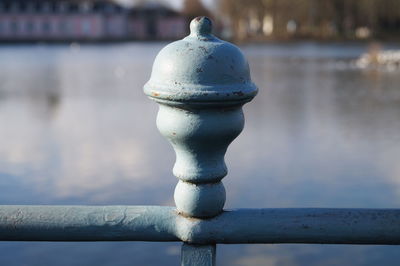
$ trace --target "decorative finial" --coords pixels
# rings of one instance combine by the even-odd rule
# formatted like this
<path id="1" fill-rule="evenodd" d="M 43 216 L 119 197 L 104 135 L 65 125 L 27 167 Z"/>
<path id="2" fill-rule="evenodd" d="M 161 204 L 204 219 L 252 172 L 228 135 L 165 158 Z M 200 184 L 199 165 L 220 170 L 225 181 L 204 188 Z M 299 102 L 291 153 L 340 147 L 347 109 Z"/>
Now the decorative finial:
<path id="1" fill-rule="evenodd" d="M 212 22 L 208 17 L 202 16 L 200 16 L 195 18 L 191 21 L 190 26 L 191 35 L 200 36 L 206 36 L 211 34 L 212 30 Z"/>
<path id="2" fill-rule="evenodd" d="M 157 120 L 157 126 L 162 135 L 169 140 L 176 153 L 176 160 L 173 173 L 179 180 L 175 190 L 174 197 L 177 210 L 182 216 L 201 218 L 213 217 L 221 213 L 226 199 L 224 186 L 221 181 L 227 175 L 227 168 L 224 161 L 224 156 L 228 146 L 242 131 L 244 124 L 242 105 L 251 100 L 257 94 L 257 88 L 251 80 L 247 61 L 236 46 L 220 40 L 211 35 L 212 23 L 208 17 L 196 17 L 190 24 L 191 32 L 190 36 L 166 46 L 157 56 L 153 66 L 151 77 L 144 89 L 147 95 L 160 104 Z"/>

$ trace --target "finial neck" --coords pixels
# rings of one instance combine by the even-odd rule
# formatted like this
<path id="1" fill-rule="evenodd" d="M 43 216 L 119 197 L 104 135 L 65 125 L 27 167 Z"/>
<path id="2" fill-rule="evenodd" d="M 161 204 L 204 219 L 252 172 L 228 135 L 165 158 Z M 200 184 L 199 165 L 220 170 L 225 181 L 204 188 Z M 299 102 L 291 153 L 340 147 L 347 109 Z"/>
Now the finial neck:
<path id="1" fill-rule="evenodd" d="M 212 22 L 208 17 L 202 16 L 200 16 L 193 19 L 190 24 L 190 36 L 192 37 L 196 37 L 200 39 L 211 37 L 213 37 L 212 32 Z"/>

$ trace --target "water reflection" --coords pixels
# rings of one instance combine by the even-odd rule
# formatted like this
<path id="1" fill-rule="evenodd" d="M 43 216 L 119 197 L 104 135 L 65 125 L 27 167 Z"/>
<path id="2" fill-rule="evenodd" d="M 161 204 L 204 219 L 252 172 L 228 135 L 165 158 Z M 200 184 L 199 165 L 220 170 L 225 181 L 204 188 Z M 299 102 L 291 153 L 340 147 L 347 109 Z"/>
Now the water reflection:
<path id="1" fill-rule="evenodd" d="M 158 133 L 155 124 L 157 106 L 145 98 L 142 92 L 142 86 L 149 76 L 154 57 L 164 44 L 143 43 L 100 46 L 91 45 L 25 46 L 0 46 L 0 125 L 0 199 L 3 204 L 149 204 L 173 205 L 172 196 L 176 180 L 171 173 L 175 153 Z M 227 207 L 398 207 L 400 200 L 400 168 L 397 162 L 400 155 L 400 91 L 398 87 L 400 76 L 392 72 L 370 72 L 354 68 L 351 63 L 366 49 L 361 45 L 322 45 L 301 43 L 284 45 L 248 46 L 243 48 L 250 62 L 254 79 L 261 91 L 252 104 L 245 106 L 247 120 L 244 132 L 230 147 L 227 159 L 230 172 L 225 181 L 228 194 Z M 0 252 L 8 265 L 122 265 L 177 264 L 179 244 L 119 243 L 0 243 Z M 375 265 L 380 261 L 387 265 L 395 265 L 400 256 L 392 247 L 384 247 L 289 245 L 224 245 L 219 248 L 218 258 L 220 265 L 335 265 L 340 264 Z"/>

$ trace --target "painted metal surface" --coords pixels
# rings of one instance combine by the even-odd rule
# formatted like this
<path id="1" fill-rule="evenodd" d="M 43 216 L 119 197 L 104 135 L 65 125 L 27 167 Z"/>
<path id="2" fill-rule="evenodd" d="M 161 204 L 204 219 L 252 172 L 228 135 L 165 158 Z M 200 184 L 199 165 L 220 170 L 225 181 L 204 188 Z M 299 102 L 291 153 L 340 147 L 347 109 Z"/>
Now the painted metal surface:
<path id="1" fill-rule="evenodd" d="M 179 241 L 175 228 L 176 213 L 173 207 L 141 206 L 0 206 L 0 240 L 27 241 L 123 241 L 127 240 L 132 241 Z"/>
<path id="2" fill-rule="evenodd" d="M 175 208 L 171 207 L 149 206 L 0 206 L 0 240 L 21 241 L 182 241 L 187 243 L 198 244 L 222 243 L 226 244 L 243 243 L 308 243 L 353 244 L 400 244 L 400 210 L 382 209 L 242 209 L 226 211 L 216 217 L 209 219 L 188 218 L 178 214 Z"/>
<path id="3" fill-rule="evenodd" d="M 333 244 L 400 244 L 400 209 L 337 209 L 289 208 L 287 209 L 241 209 L 229 211 L 225 211 L 217 217 L 199 222 L 191 225 L 189 239 L 184 240 L 188 242 L 199 243 L 223 243 L 227 244 L 246 243 L 310 243 Z"/>
<path id="4" fill-rule="evenodd" d="M 251 80 L 249 66 L 241 51 L 236 46 L 220 40 L 211 34 L 213 24 L 207 17 L 199 17 L 191 21 L 190 27 L 191 31 L 190 35 L 182 40 L 169 44 L 159 52 L 154 63 L 150 79 L 144 88 L 145 93 L 152 99 L 160 104 L 157 120 L 157 126 L 162 135 L 169 140 L 176 153 L 176 161 L 173 171 L 174 175 L 180 179 L 174 194 L 175 203 L 179 212 L 183 215 L 188 217 L 207 218 L 215 216 L 222 212 L 225 201 L 225 190 L 221 180 L 227 173 L 224 156 L 228 146 L 242 131 L 244 124 L 244 117 L 241 106 L 250 100 L 257 94 L 257 88 Z"/>
<path id="5" fill-rule="evenodd" d="M 216 245 L 197 245 L 184 244 L 182 245 L 181 258 L 181 265 L 184 266 L 198 265 L 207 266 L 215 266 L 216 249 Z"/>
<path id="6" fill-rule="evenodd" d="M 251 100 L 257 94 L 257 89 L 255 85 L 251 80 L 249 66 L 245 58 L 239 48 L 227 42 L 221 40 L 212 35 L 212 21 L 205 17 L 199 17 L 191 21 L 190 27 L 191 31 L 189 36 L 181 40 L 171 43 L 161 50 L 155 59 L 150 79 L 144 86 L 144 92 L 150 97 L 159 102 L 165 102 L 171 105 L 188 105 L 217 103 L 217 105 L 240 104 Z"/>

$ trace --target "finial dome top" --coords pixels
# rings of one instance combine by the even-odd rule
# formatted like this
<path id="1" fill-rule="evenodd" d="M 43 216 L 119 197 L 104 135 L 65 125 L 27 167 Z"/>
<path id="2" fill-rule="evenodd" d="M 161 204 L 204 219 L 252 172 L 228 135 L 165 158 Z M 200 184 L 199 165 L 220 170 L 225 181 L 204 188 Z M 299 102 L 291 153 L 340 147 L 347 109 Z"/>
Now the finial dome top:
<path id="1" fill-rule="evenodd" d="M 244 56 L 238 47 L 230 43 L 221 40 L 211 34 L 212 30 L 212 23 L 210 19 L 206 17 L 196 17 L 190 24 L 190 35 L 181 40 L 169 44 L 159 52 L 154 62 L 150 79 L 144 86 L 144 92 L 154 100 L 172 105 L 201 105 L 206 104 L 223 105 L 242 104 L 251 100 L 257 94 L 257 87 L 251 80 L 249 66 Z"/>

